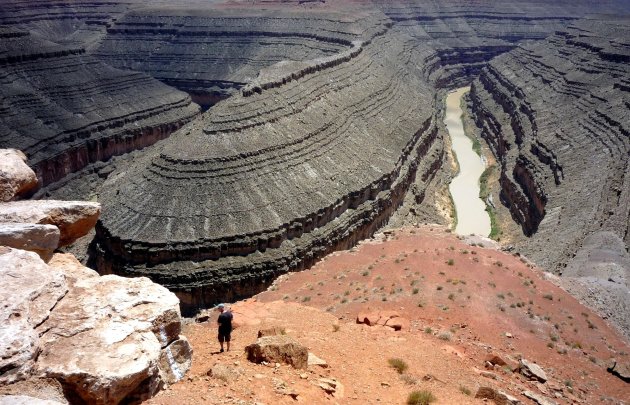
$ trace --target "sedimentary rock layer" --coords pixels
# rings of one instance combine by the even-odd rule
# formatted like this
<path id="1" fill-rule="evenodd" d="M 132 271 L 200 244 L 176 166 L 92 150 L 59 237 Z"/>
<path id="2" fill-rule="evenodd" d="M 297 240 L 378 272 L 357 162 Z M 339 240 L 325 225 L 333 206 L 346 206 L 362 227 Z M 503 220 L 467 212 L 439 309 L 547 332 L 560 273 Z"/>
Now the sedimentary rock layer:
<path id="1" fill-rule="evenodd" d="M 106 209 L 97 230 L 100 253 L 99 270 L 131 275 L 146 275 L 177 292 L 185 310 L 255 292 L 283 272 L 302 268 L 328 252 L 349 245 L 368 236 L 385 222 L 401 201 L 416 172 L 425 185 L 441 164 L 442 146 L 435 124 L 433 92 L 417 67 L 425 57 L 406 37 L 393 33 L 364 38 L 357 51 L 334 62 L 311 61 L 313 69 L 299 69 L 292 80 L 278 86 L 262 86 L 258 90 L 236 95 L 216 105 L 204 117 L 203 124 L 191 123 L 129 170 L 137 176 L 111 179 L 103 199 Z"/>
<path id="2" fill-rule="evenodd" d="M 278 10 L 272 13 L 264 13 L 247 10 L 233 11 L 229 13 L 208 9 L 169 9 L 159 8 L 135 11 L 127 14 L 107 30 L 107 34 L 94 54 L 99 59 L 116 67 L 146 72 L 164 82 L 189 93 L 201 104 L 210 105 L 227 96 L 256 77 L 260 70 L 283 60 L 301 61 L 332 55 L 352 46 L 351 41 L 364 36 L 373 36 L 375 30 L 383 30 L 387 18 L 382 14 L 360 12 L 342 15 L 333 13 L 313 13 L 307 18 Z"/>
<path id="3" fill-rule="evenodd" d="M 123 71 L 110 67 L 87 55 L 83 48 L 56 44 L 13 28 L 3 27 L 0 31 L 0 147 L 10 147 L 22 150 L 44 185 L 58 180 L 90 163 L 148 145 L 166 136 L 192 118 L 199 109 L 185 93 L 179 92 L 142 73 Z"/>
<path id="4" fill-rule="evenodd" d="M 630 182 L 628 160 L 630 148 L 629 106 L 630 100 L 630 33 L 627 19 L 606 21 L 583 20 L 539 43 L 521 47 L 493 61 L 473 84 L 471 95 L 474 113 L 483 135 L 501 162 L 502 198 L 526 235 L 534 235 L 526 245 L 534 256 L 544 258 L 541 263 L 548 268 L 561 269 L 588 233 L 599 231 L 613 231 L 628 244 Z M 557 248 L 550 252 L 547 246 L 551 240 Z"/>

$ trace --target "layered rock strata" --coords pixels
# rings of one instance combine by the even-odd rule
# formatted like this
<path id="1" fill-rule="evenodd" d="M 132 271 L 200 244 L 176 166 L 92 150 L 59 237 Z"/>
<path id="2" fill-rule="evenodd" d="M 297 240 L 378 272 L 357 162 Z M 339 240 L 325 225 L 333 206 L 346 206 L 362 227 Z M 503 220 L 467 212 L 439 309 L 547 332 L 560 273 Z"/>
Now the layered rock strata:
<path id="1" fill-rule="evenodd" d="M 573 277 L 591 278 L 591 286 L 599 291 L 608 290 L 609 294 L 596 294 L 602 301 L 594 307 L 617 308 L 615 302 L 627 302 L 630 272 L 627 262 L 630 215 L 630 168 L 628 164 L 630 149 L 629 107 L 630 103 L 630 39 L 629 20 L 620 18 L 606 21 L 582 20 L 538 43 L 520 47 L 490 63 L 473 84 L 471 93 L 472 111 L 483 136 L 488 142 L 501 165 L 501 198 L 528 239 L 514 232 L 511 236 L 521 250 L 547 269 Z M 627 310 L 622 310 L 619 316 L 627 331 Z"/>
<path id="2" fill-rule="evenodd" d="M 333 250 L 349 246 L 370 235 L 384 223 L 401 202 L 409 186 L 417 176 L 425 186 L 442 163 L 442 143 L 435 124 L 433 93 L 417 67 L 426 56 L 407 37 L 396 34 L 382 34 L 363 40 L 361 49 L 338 63 L 322 64 L 312 61 L 316 74 L 296 75 L 296 79 L 243 95 L 237 95 L 218 104 L 205 115 L 202 125 L 194 123 L 177 132 L 168 142 L 138 161 L 130 170 L 139 174 L 132 178 L 115 177 L 108 181 L 103 201 L 107 208 L 97 229 L 99 249 L 99 271 L 131 275 L 146 275 L 176 292 L 182 301 L 184 311 L 254 293 L 282 273 L 303 268 Z"/>
<path id="3" fill-rule="evenodd" d="M 145 74 L 119 70 L 106 65 L 87 55 L 82 47 L 56 44 L 13 28 L 2 27 L 0 33 L 0 146 L 20 149 L 25 153 L 43 185 L 51 183 L 94 162 L 108 159 L 112 156 L 149 145 L 167 136 L 197 114 L 198 108 L 185 93 L 175 91 Z"/>
<path id="4" fill-rule="evenodd" d="M 285 60 L 301 61 L 333 55 L 352 46 L 352 41 L 358 38 L 372 36 L 374 30 L 383 30 L 387 20 L 383 14 L 358 12 L 353 14 L 313 13 L 307 19 L 296 13 L 279 10 L 272 12 L 258 12 L 246 9 L 228 13 L 210 9 L 171 9 L 158 8 L 140 10 L 126 14 L 107 30 L 107 34 L 93 55 L 114 67 L 146 72 L 165 83 L 187 92 L 200 104 L 209 106 L 226 97 L 255 78 L 261 69 Z"/>

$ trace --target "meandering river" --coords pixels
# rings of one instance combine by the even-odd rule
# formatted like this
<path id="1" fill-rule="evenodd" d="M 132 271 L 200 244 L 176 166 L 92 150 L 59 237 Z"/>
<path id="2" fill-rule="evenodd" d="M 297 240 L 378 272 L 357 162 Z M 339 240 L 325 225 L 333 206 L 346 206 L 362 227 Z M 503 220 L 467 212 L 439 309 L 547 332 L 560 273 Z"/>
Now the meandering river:
<path id="1" fill-rule="evenodd" d="M 460 105 L 461 98 L 470 89 L 466 87 L 449 93 L 446 100 L 446 108 L 445 123 L 451 139 L 453 151 L 459 164 L 459 172 L 450 184 L 449 188 L 454 201 L 458 221 L 455 232 L 461 235 L 477 234 L 484 236 L 488 236 L 491 230 L 491 224 L 489 215 L 485 210 L 485 204 L 479 197 L 480 190 L 479 179 L 485 169 L 485 163 L 481 157 L 474 152 L 472 140 L 465 135 L 461 117 L 462 113 Z"/>

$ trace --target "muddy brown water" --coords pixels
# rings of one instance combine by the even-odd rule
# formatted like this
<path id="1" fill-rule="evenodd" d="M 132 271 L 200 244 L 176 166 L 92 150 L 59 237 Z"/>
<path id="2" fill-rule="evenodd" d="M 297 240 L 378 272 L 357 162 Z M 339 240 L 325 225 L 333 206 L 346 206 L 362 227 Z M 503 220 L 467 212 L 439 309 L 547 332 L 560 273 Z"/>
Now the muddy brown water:
<path id="1" fill-rule="evenodd" d="M 470 88 L 464 87 L 449 93 L 446 100 L 446 106 L 445 123 L 451 139 L 453 151 L 459 164 L 459 172 L 449 185 L 449 189 L 454 201 L 458 221 L 455 230 L 457 234 L 463 235 L 476 234 L 484 236 L 489 236 L 491 229 L 490 218 L 485 209 L 485 204 L 479 197 L 480 189 L 479 180 L 486 167 L 484 160 L 474 152 L 472 140 L 466 136 L 461 118 L 462 112 L 460 105 L 461 98 Z"/>

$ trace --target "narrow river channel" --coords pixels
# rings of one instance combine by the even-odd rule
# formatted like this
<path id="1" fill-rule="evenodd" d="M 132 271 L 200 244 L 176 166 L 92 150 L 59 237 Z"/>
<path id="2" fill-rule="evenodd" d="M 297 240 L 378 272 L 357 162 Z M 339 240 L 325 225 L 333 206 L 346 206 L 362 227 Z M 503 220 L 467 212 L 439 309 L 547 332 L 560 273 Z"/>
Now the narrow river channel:
<path id="1" fill-rule="evenodd" d="M 474 234 L 488 236 L 491 230 L 491 224 L 489 216 L 485 209 L 485 204 L 479 197 L 480 190 L 479 179 L 485 169 L 485 163 L 473 149 L 473 142 L 465 134 L 461 117 L 462 113 L 460 105 L 461 98 L 470 89 L 466 87 L 449 93 L 446 100 L 446 108 L 445 123 L 450 136 L 453 150 L 459 164 L 459 172 L 450 184 L 449 189 L 454 201 L 457 219 L 456 233 L 462 235 Z"/>

